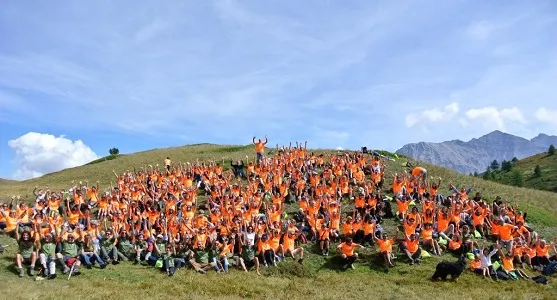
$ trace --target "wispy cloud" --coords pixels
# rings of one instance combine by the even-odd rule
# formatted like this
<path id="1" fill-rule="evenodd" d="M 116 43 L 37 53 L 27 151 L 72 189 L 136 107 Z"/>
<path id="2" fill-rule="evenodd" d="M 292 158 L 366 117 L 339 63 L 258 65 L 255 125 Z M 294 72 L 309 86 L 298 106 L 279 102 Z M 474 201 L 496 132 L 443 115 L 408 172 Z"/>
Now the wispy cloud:
<path id="1" fill-rule="evenodd" d="M 442 108 L 436 108 L 428 109 L 424 110 L 419 113 L 413 113 L 406 116 L 405 121 L 407 127 L 413 127 L 419 124 L 425 125 L 426 126 L 431 123 L 436 123 L 451 120 L 459 111 L 459 104 L 455 102 L 447 105 Z"/>
<path id="2" fill-rule="evenodd" d="M 491 106 L 486 107 L 470 109 L 465 113 L 466 118 L 471 121 L 478 123 L 490 129 L 506 130 L 506 126 L 507 122 L 516 122 L 522 124 L 526 124 L 527 122 L 521 110 L 516 107 L 499 109 L 495 107 Z"/>
<path id="3" fill-rule="evenodd" d="M 489 107 L 498 109 L 517 107 L 527 122 L 538 107 L 550 107 L 557 94 L 554 80 L 557 76 L 557 40 L 552 38 L 556 24 L 555 3 L 512 2 L 503 8 L 481 1 L 426 4 L 413 1 L 379 2 L 357 1 L 347 5 L 318 1 L 188 1 L 140 2 L 126 0 L 115 3 L 61 1 L 55 8 L 48 3 L 4 2 L 0 20 L 0 105 L 0 121 L 17 127 L 21 120 L 31 120 L 28 129 L 38 131 L 44 126 L 59 132 L 106 131 L 123 136 L 147 135 L 152 138 L 164 136 L 176 143 L 186 135 L 192 140 L 243 143 L 254 135 L 267 134 L 279 143 L 291 140 L 307 140 L 315 146 L 353 148 L 373 142 L 375 148 L 395 149 L 405 143 L 414 141 L 452 139 L 456 134 L 475 135 L 500 127 L 496 121 L 478 129 L 469 125 L 463 134 L 458 126 L 439 126 L 423 132 L 423 122 L 472 121 L 461 112 Z M 0 141 L 4 145 L 22 134 L 14 131 Z M 535 129 L 553 133 L 550 123 L 539 123 Z M 531 121 L 520 127 L 535 130 Z M 133 144 L 133 138 L 123 138 L 122 142 Z M 459 106 L 444 107 L 452 102 Z"/>

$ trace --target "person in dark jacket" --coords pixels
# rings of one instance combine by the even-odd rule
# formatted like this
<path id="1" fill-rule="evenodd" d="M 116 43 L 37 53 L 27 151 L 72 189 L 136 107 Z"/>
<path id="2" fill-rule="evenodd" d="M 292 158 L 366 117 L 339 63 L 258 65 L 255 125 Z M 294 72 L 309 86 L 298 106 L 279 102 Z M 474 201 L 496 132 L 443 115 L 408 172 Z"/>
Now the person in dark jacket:
<path id="1" fill-rule="evenodd" d="M 244 166 L 244 162 L 242 160 L 238 160 L 235 164 L 232 160 L 231 163 L 231 165 L 233 172 L 236 177 L 245 178 Z"/>

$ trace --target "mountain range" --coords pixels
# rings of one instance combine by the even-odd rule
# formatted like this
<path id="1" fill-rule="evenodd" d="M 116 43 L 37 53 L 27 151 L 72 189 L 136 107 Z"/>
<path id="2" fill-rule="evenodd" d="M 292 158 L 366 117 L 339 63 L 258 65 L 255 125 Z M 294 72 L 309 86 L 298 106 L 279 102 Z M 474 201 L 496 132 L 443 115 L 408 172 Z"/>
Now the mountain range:
<path id="1" fill-rule="evenodd" d="M 475 138 L 467 142 L 456 140 L 447 141 L 439 143 L 421 142 L 408 144 L 396 151 L 396 153 L 405 155 L 416 160 L 430 163 L 446 167 L 462 173 L 466 173 L 483 172 L 494 159 L 500 162 L 503 160 L 510 160 L 514 158 L 521 159 L 542 152 L 547 151 L 550 145 L 552 144 L 557 146 L 557 136 L 551 136 L 543 133 L 529 140 L 525 138 L 513 135 L 497 130 L 478 138 Z"/>

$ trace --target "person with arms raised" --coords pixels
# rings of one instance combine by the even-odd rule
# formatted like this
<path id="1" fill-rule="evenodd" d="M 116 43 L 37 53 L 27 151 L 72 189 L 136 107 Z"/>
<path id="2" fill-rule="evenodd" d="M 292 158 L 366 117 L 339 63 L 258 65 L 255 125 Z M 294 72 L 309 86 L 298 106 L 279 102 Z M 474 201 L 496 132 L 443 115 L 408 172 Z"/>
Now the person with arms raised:
<path id="1" fill-rule="evenodd" d="M 268 139 L 266 135 L 265 137 L 265 142 L 262 142 L 261 138 L 260 140 L 259 138 L 257 142 L 255 141 L 255 137 L 253 137 L 252 141 L 253 143 L 256 147 L 257 164 L 260 164 L 263 158 L 265 145 L 268 143 Z"/>

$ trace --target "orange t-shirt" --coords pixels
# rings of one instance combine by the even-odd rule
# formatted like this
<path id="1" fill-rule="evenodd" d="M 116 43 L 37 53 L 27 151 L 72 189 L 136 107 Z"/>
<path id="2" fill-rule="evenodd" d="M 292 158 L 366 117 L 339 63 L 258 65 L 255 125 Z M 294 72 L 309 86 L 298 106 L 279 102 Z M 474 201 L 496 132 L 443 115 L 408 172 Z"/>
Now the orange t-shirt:
<path id="1" fill-rule="evenodd" d="M 255 144 L 256 148 L 256 152 L 258 153 L 262 153 L 264 152 L 264 148 L 265 144 L 262 142 L 256 142 Z"/>
<path id="2" fill-rule="evenodd" d="M 394 242 L 394 239 L 390 239 L 384 240 L 380 239 L 377 241 L 380 249 L 380 252 L 386 252 L 391 253 L 392 251 L 392 246 Z"/>
<path id="3" fill-rule="evenodd" d="M 412 240 L 407 239 L 406 242 L 406 246 L 408 251 L 412 254 L 418 251 L 418 245 L 419 241 L 418 239 Z"/>
<path id="4" fill-rule="evenodd" d="M 499 227 L 499 231 L 500 239 L 504 241 L 508 241 L 512 240 L 512 235 L 511 233 L 514 228 L 514 225 L 510 224 L 504 224 Z"/>
<path id="5" fill-rule="evenodd" d="M 356 246 L 353 242 L 351 245 L 349 245 L 345 242 L 341 244 L 341 252 L 347 256 L 353 256 L 354 254 L 354 250 Z"/>

